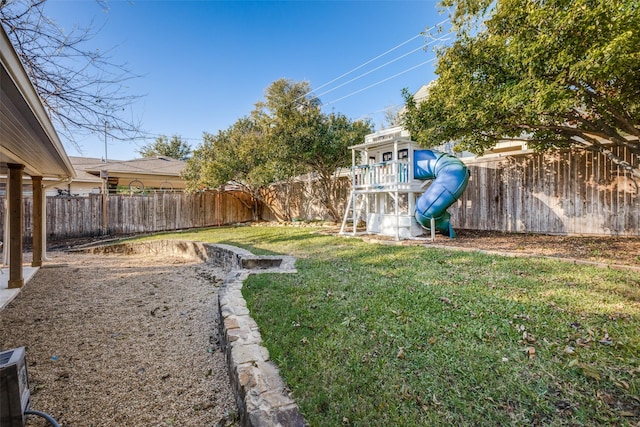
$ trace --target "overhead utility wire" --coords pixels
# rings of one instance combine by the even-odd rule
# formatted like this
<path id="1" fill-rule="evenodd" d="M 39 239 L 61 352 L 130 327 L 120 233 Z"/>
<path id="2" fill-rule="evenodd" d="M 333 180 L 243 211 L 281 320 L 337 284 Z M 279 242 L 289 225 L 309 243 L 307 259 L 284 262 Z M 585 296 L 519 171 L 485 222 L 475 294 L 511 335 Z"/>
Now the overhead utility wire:
<path id="1" fill-rule="evenodd" d="M 401 108 L 401 106 L 397 104 L 394 104 L 384 108 L 376 111 L 361 115 L 360 117 L 356 118 L 356 122 L 358 120 L 366 119 L 364 118 L 369 118 L 375 114 L 387 111 L 392 108 Z"/>
<path id="2" fill-rule="evenodd" d="M 316 99 L 334 91 L 365 76 L 374 72 L 399 60 L 402 59 L 419 50 L 423 50 L 425 46 L 421 46 L 408 52 L 385 63 L 373 69 L 359 75 L 339 85 L 332 88 L 313 97 L 312 99 Z M 445 41 L 450 39 L 448 38 L 438 38 L 426 44 L 427 45 L 433 42 L 440 41 Z"/>
<path id="3" fill-rule="evenodd" d="M 348 84 L 361 78 L 378 70 L 411 54 L 419 50 L 421 50 L 424 48 L 421 46 L 409 52 L 386 63 L 366 72 L 355 77 L 339 85 L 332 88 L 313 97 L 312 99 L 316 99 L 327 94 L 332 92 Z"/>
<path id="4" fill-rule="evenodd" d="M 432 30 L 449 21 L 449 17 L 431 27 L 394 47 L 379 55 L 354 68 L 347 72 L 320 86 L 314 90 L 319 90 L 350 74 L 358 70 L 393 51 L 394 51 L 419 37 L 427 32 Z M 298 102 L 298 100 L 307 96 L 314 91 L 310 91 L 293 100 Z"/>
<path id="5" fill-rule="evenodd" d="M 323 107 L 330 105 L 352 96 L 362 92 L 385 82 L 406 73 L 436 60 L 436 58 L 432 58 L 428 60 L 393 75 L 370 85 L 339 98 L 325 104 L 323 104 Z"/>
<path id="6" fill-rule="evenodd" d="M 166 134 L 156 134 L 148 132 L 141 132 L 141 135 L 138 137 L 131 138 L 131 140 L 142 139 L 144 140 L 155 139 L 162 137 L 166 137 L 169 139 L 173 137 L 173 136 L 177 136 L 180 140 L 187 141 L 202 141 L 202 137 L 198 138 L 184 137 L 179 134 L 174 134 L 170 136 Z"/>
<path id="7" fill-rule="evenodd" d="M 393 48 L 377 56 L 345 73 L 322 85 L 314 90 L 319 90 L 352 73 L 360 69 L 374 61 L 401 47 L 421 36 L 421 33 L 418 34 Z M 310 94 L 312 92 L 309 92 L 299 97 L 300 98 L 304 97 Z"/>

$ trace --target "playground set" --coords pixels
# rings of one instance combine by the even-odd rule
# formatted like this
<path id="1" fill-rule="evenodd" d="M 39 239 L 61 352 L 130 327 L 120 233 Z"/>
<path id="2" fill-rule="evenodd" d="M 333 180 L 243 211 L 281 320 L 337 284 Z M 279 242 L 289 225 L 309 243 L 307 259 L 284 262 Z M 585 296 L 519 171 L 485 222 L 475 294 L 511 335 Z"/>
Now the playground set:
<path id="1" fill-rule="evenodd" d="M 366 222 L 366 234 L 377 234 L 391 236 L 397 240 L 421 238 L 427 230 L 434 240 L 436 231 L 451 238 L 456 236 L 449 220 L 451 215 L 446 211 L 460 196 L 466 187 L 469 176 L 467 168 L 457 157 L 439 151 L 420 149 L 416 143 L 410 139 L 408 132 L 400 127 L 395 127 L 367 135 L 364 143 L 352 146 L 351 191 L 345 211 L 340 233 L 347 234 L 350 227 L 352 235 L 358 234 L 357 227 L 360 221 Z"/>

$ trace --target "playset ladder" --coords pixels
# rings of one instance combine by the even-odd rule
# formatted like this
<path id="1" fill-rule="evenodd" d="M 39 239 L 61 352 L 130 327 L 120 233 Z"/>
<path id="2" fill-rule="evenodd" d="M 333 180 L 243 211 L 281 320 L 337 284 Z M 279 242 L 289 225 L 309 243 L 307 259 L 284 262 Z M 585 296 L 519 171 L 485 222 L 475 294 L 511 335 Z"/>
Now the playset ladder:
<path id="1" fill-rule="evenodd" d="M 357 207 L 354 208 L 358 194 L 353 190 L 351 190 L 347 205 L 340 230 L 340 234 L 344 234 L 347 222 L 349 217 L 352 216 L 353 226 L 353 230 L 352 234 L 356 235 L 357 224 L 360 219 L 363 210 L 365 205 L 366 199 L 363 197 Z"/>

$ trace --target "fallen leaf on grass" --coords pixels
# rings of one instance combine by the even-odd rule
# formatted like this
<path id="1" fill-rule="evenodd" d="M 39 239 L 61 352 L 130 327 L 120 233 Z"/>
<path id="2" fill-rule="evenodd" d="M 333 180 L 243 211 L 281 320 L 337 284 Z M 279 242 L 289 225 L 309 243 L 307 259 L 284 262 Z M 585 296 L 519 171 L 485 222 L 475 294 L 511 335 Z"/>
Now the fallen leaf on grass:
<path id="1" fill-rule="evenodd" d="M 599 343 L 605 345 L 612 345 L 613 341 L 607 332 L 605 335 L 603 338 L 604 339 L 599 340 Z"/>
<path id="2" fill-rule="evenodd" d="M 400 347 L 396 357 L 399 359 L 405 359 L 405 353 L 404 348 Z"/>
<path id="3" fill-rule="evenodd" d="M 614 385 L 618 387 L 619 388 L 626 390 L 629 390 L 630 388 L 629 384 L 626 381 L 622 380 L 613 380 Z M 637 400 L 640 402 L 640 399 Z"/>
<path id="4" fill-rule="evenodd" d="M 523 331 L 523 341 L 532 344 L 536 342 L 536 338 L 531 334 L 525 331 L 524 333 Z"/>
<path id="5" fill-rule="evenodd" d="M 576 345 L 579 347 L 589 347 L 591 340 L 590 338 L 579 338 L 577 339 L 576 340 Z"/>
<path id="6" fill-rule="evenodd" d="M 611 394 L 597 390 L 596 395 L 600 401 L 610 406 L 612 406 L 616 404 L 616 400 Z"/>
<path id="7" fill-rule="evenodd" d="M 531 359 L 535 358 L 536 351 L 534 347 L 530 346 L 529 346 L 525 348 L 524 351 L 528 358 Z"/>

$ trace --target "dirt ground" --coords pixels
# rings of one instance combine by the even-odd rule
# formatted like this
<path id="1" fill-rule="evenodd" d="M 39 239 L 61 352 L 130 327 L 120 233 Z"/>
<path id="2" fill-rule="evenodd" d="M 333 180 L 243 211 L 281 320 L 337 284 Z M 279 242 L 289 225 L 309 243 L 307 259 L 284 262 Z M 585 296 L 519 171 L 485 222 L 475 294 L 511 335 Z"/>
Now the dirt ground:
<path id="1" fill-rule="evenodd" d="M 487 250 L 509 252 L 519 254 L 527 254 L 565 258 L 590 261 L 609 264 L 616 264 L 640 267 L 640 237 L 600 236 L 567 236 L 505 233 L 468 230 L 456 230 L 458 236 L 454 239 L 438 236 L 435 244 Z"/>
<path id="2" fill-rule="evenodd" d="M 220 348 L 217 325 L 217 293 L 222 273 L 212 267 L 193 263 L 178 258 L 79 254 L 49 252 L 51 261 L 47 262 L 14 300 L 0 312 L 0 346 L 4 349 L 26 346 L 32 409 L 49 413 L 63 426 L 234 426 L 237 415 L 224 355 Z M 38 417 L 29 416 L 27 426 L 49 425 Z"/>

